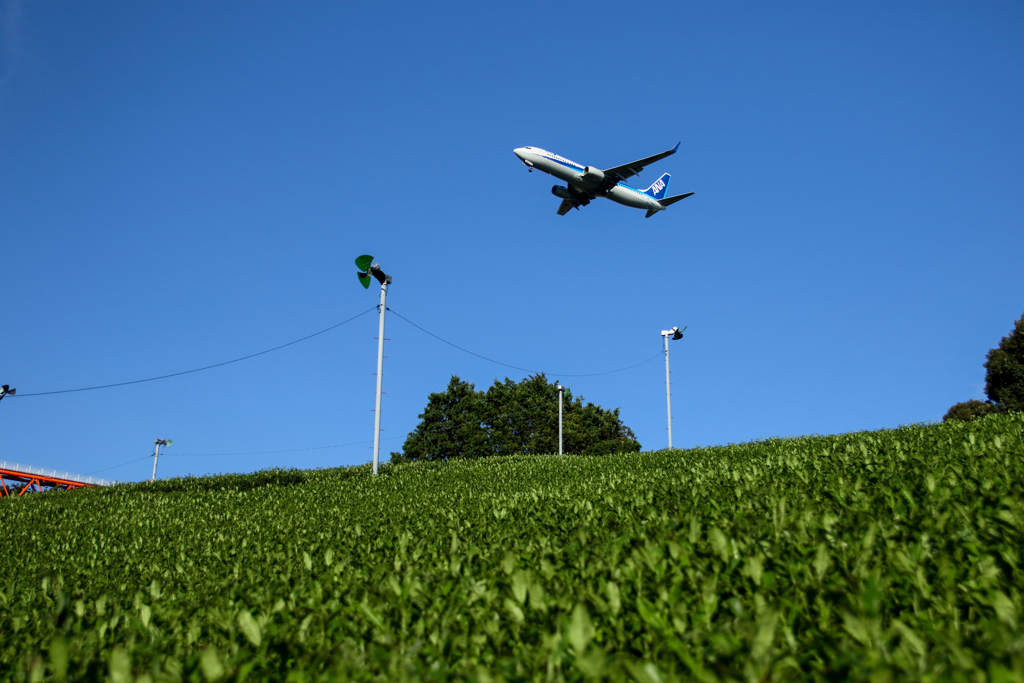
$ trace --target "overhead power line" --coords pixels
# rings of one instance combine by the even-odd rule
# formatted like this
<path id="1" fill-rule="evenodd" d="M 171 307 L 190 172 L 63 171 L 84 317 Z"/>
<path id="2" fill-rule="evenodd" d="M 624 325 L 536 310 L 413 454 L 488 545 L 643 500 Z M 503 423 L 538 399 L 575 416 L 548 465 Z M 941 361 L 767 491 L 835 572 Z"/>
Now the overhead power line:
<path id="1" fill-rule="evenodd" d="M 295 448 L 279 450 L 253 451 L 245 452 L 211 453 L 177 453 L 173 454 L 174 457 L 223 456 L 231 456 L 286 453 L 339 448 L 360 445 L 372 443 L 372 439 L 363 441 L 312 447 Z M 387 438 L 394 439 L 400 437 L 389 437 Z"/>
<path id="2" fill-rule="evenodd" d="M 388 307 L 389 311 L 404 321 L 428 335 L 456 349 L 495 364 L 533 374 L 542 374 L 554 376 L 575 378 L 582 377 L 591 377 L 615 373 L 636 368 L 664 355 L 661 350 L 649 358 L 633 365 L 601 372 L 584 374 L 572 374 L 548 372 L 524 368 L 499 361 L 479 354 L 457 345 L 425 329 L 392 309 Z"/>
<path id="3" fill-rule="evenodd" d="M 312 447 L 307 447 L 277 450 L 238 452 L 206 453 L 168 453 L 162 455 L 175 459 L 181 457 L 214 457 L 289 453 L 347 447 L 370 444 L 373 440 L 363 440 L 363 441 Z M 421 435 L 441 433 L 473 424 L 474 420 L 465 422 L 447 424 L 420 432 Z M 536 412 L 550 408 L 550 406 L 542 405 L 538 405 L 524 410 L 504 413 L 493 417 L 495 420 L 522 414 Z M 146 456 L 88 473 L 90 475 L 115 469 L 153 457 L 153 453 Z M 394 440 L 408 437 L 404 436 L 382 437 L 380 441 Z"/>
<path id="4" fill-rule="evenodd" d="M 98 473 L 107 471 L 138 462 L 153 457 L 153 454 L 147 454 L 146 456 L 129 461 L 123 463 L 87 473 L 89 475 L 97 474 Z"/>
<path id="5" fill-rule="evenodd" d="M 355 320 L 360 317 L 377 309 L 376 305 L 359 314 L 322 330 L 295 340 L 266 350 L 230 360 L 194 369 L 153 377 L 116 383 L 87 387 L 42 392 L 22 393 L 12 396 L 17 398 L 78 392 L 116 387 L 155 381 L 190 374 L 231 364 L 263 355 L 291 346 L 323 334 Z"/>

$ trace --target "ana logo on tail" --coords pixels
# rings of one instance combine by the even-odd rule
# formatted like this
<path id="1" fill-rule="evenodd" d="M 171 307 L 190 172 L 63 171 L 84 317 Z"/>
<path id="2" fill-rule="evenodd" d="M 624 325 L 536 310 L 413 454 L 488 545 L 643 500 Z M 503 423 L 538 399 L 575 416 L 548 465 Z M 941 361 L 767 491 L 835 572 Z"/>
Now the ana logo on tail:
<path id="1" fill-rule="evenodd" d="M 644 190 L 644 194 L 646 194 L 657 200 L 664 198 L 667 192 L 667 188 L 671 177 L 669 173 L 665 173 L 651 185 L 648 189 Z"/>

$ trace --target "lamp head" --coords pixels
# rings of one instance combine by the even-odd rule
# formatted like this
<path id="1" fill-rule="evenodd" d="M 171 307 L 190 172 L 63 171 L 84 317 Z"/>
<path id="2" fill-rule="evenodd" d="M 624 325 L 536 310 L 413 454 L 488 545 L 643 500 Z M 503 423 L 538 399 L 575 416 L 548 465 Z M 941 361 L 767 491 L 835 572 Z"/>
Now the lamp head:
<path id="1" fill-rule="evenodd" d="M 391 277 L 385 274 L 377 263 L 373 263 L 373 257 L 370 255 L 361 255 L 354 261 L 361 272 L 357 273 L 358 278 L 363 287 L 368 289 L 371 281 L 371 276 L 377 279 L 381 285 L 390 284 L 392 280 Z"/>
<path id="2" fill-rule="evenodd" d="M 156 439 L 155 444 L 162 446 L 168 446 L 172 444 L 172 440 L 166 439 Z"/>
<path id="3" fill-rule="evenodd" d="M 7 384 L 0 386 L 0 400 L 1 400 L 8 395 L 16 395 L 16 389 L 10 388 Z"/>
<path id="4" fill-rule="evenodd" d="M 678 326 L 674 326 L 674 327 L 668 330 L 661 330 L 661 336 L 666 337 L 671 336 L 671 339 L 676 340 L 681 339 L 686 328 L 679 329 Z"/>

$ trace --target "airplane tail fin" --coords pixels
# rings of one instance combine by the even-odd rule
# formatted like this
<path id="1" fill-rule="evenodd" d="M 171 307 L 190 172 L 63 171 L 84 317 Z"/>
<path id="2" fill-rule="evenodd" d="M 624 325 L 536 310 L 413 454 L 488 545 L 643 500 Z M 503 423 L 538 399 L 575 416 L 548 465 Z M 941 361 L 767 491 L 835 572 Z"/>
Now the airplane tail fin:
<path id="1" fill-rule="evenodd" d="M 650 187 L 642 192 L 656 200 L 660 200 L 665 197 L 671 176 L 667 173 L 665 173 L 653 183 Z"/>
<path id="2" fill-rule="evenodd" d="M 689 192 L 683 194 L 677 195 L 659 200 L 659 202 L 663 207 L 667 207 L 681 200 L 693 195 L 695 192 Z"/>
<path id="3" fill-rule="evenodd" d="M 668 207 L 673 204 L 694 194 L 693 192 L 686 193 L 665 198 L 658 200 L 658 203 L 664 208 L 662 209 L 649 209 L 645 217 L 649 218 L 661 210 Z"/>

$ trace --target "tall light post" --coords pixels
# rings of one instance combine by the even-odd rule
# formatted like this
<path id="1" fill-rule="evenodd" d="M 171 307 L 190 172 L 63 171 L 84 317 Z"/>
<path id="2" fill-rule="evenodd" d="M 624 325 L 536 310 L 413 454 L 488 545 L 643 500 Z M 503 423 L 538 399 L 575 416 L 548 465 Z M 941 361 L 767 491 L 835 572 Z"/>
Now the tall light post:
<path id="1" fill-rule="evenodd" d="M 661 334 L 664 339 L 664 346 L 666 373 L 667 423 L 668 421 L 668 448 L 672 450 L 672 427 L 671 404 L 670 378 L 669 359 L 669 341 L 670 335 L 673 340 L 677 340 L 682 338 L 686 327 L 681 330 L 676 326 L 668 330 L 662 330 Z"/>
<path id="2" fill-rule="evenodd" d="M 382 389 L 383 353 L 387 287 L 392 282 L 392 278 L 381 270 L 379 264 L 372 263 L 373 257 L 369 255 L 362 255 L 355 260 L 356 265 L 362 271 L 358 273 L 360 283 L 367 289 L 369 288 L 371 274 L 381 285 L 379 310 L 380 314 L 379 323 L 378 348 L 376 380 L 375 421 L 373 451 L 373 475 L 376 476 L 378 472 Z"/>
<path id="3" fill-rule="evenodd" d="M 559 456 L 563 455 L 563 399 L 564 387 L 561 385 L 557 385 L 559 408 L 558 437 L 559 448 L 558 453 Z"/>
<path id="4" fill-rule="evenodd" d="M 152 476 L 150 481 L 155 481 L 157 470 L 158 458 L 161 445 L 162 446 L 168 446 L 172 444 L 172 440 L 166 439 L 156 439 L 155 442 L 154 463 Z"/>

